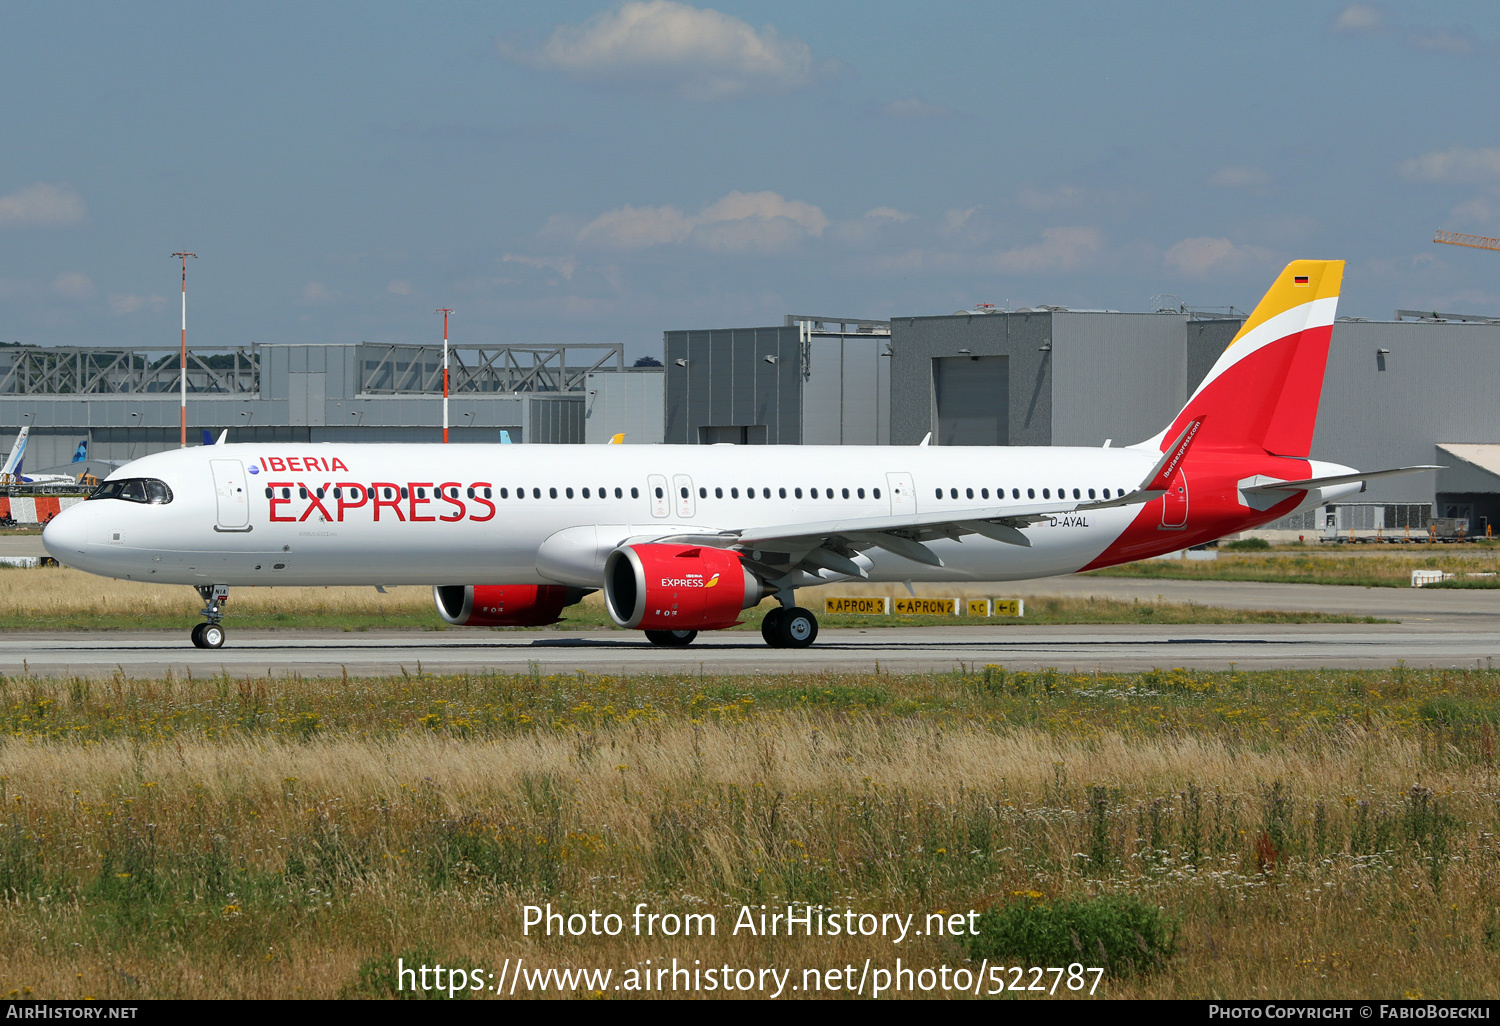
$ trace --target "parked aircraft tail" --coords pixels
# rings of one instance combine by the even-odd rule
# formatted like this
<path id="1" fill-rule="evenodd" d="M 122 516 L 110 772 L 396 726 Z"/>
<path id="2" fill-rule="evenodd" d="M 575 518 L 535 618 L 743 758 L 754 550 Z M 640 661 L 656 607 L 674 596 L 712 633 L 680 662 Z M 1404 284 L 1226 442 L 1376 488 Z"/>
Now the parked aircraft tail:
<path id="1" fill-rule="evenodd" d="M 86 461 L 88 457 L 88 439 L 81 439 L 70 462 L 77 463 Z"/>
<path id="2" fill-rule="evenodd" d="M 1344 261 L 1299 260 L 1287 265 L 1167 430 L 1145 444 L 1162 450 L 1194 420 L 1203 421 L 1194 446 L 1199 452 L 1228 451 L 1300 458 L 1309 456 L 1344 266 Z"/>
<path id="3" fill-rule="evenodd" d="M 29 432 L 30 424 L 21 428 L 11 450 L 4 463 L 0 468 L 0 479 L 11 482 L 19 478 Z"/>

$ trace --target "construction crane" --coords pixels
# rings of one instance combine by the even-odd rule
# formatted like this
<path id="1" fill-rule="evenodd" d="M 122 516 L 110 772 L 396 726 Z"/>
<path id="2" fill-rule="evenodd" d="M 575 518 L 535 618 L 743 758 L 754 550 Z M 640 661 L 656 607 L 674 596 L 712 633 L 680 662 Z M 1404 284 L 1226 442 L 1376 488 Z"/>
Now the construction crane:
<path id="1" fill-rule="evenodd" d="M 1500 239 L 1459 233 L 1442 230 L 1438 230 L 1435 234 L 1433 242 L 1491 250 L 1500 250 Z"/>

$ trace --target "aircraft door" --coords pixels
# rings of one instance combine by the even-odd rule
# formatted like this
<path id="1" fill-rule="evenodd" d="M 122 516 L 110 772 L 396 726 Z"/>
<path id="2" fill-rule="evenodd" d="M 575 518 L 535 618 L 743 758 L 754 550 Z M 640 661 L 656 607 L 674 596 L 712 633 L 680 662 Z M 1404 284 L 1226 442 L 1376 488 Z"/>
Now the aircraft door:
<path id="1" fill-rule="evenodd" d="M 1163 497 L 1163 507 L 1161 528 L 1168 530 L 1182 529 L 1186 527 L 1189 509 L 1189 494 L 1185 473 L 1179 471 L 1170 481 L 1167 492 Z"/>
<path id="2" fill-rule="evenodd" d="M 892 515 L 915 515 L 917 511 L 916 497 L 913 479 L 911 473 L 887 473 L 888 490 L 890 495 L 890 511 Z"/>
<path id="3" fill-rule="evenodd" d="M 670 500 L 667 494 L 667 481 L 664 475 L 654 474 L 648 476 L 648 490 L 652 513 L 653 517 L 664 518 L 668 516 L 670 508 Z"/>
<path id="4" fill-rule="evenodd" d="M 232 459 L 214 459 L 210 461 L 214 480 L 217 506 L 217 531 L 245 531 L 250 529 L 246 475 L 241 461 Z"/>
<path id="5" fill-rule="evenodd" d="M 678 517 L 684 519 L 693 519 L 695 507 L 693 492 L 693 483 L 689 475 L 681 474 L 673 476 L 673 488 Z"/>

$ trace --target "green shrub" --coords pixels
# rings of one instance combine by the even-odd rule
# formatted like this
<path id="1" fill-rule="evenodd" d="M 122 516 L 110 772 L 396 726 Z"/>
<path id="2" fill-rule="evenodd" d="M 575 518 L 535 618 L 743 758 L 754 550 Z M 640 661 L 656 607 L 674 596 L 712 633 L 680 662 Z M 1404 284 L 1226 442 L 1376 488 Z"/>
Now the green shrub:
<path id="1" fill-rule="evenodd" d="M 467 985 L 470 978 L 479 979 L 481 971 L 464 961 L 447 960 L 439 957 L 432 948 L 420 947 L 393 954 L 389 954 L 368 958 L 358 967 L 355 979 L 340 989 L 340 999 L 467 999 L 473 994 Z M 404 977 L 398 990 L 398 972 Z M 430 970 L 424 977 L 421 971 L 424 966 Z"/>
<path id="2" fill-rule="evenodd" d="M 1270 543 L 1262 538 L 1246 538 L 1222 544 L 1220 548 L 1236 551 L 1254 551 L 1267 550 L 1271 548 Z"/>
<path id="3" fill-rule="evenodd" d="M 1030 898 L 1006 907 L 987 910 L 977 919 L 978 934 L 963 941 L 970 959 L 988 958 L 992 964 L 1063 966 L 1079 961 L 1087 967 L 1103 967 L 1110 978 L 1154 972 L 1164 966 L 1176 951 L 1177 922 L 1156 907 L 1129 896 L 1106 896 L 1079 900 L 1049 901 Z"/>

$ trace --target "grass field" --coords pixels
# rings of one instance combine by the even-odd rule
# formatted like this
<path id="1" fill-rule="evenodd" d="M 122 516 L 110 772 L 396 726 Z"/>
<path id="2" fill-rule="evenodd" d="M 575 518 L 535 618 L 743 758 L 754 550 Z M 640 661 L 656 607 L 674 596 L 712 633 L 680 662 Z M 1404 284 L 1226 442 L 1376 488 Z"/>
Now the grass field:
<path id="1" fill-rule="evenodd" d="M 0 994 L 43 997 L 381 996 L 392 991 L 395 958 L 498 971 L 508 958 L 534 967 L 636 969 L 649 960 L 795 970 L 841 966 L 974 967 L 982 955 L 1007 965 L 1104 964 L 1100 995 L 1115 997 L 1491 997 L 1500 963 L 1500 785 L 1495 772 L 1498 677 L 1490 671 L 1066 674 L 984 668 L 972 673 L 901 676 L 407 676 L 391 679 L 0 680 Z M 792 902 L 874 913 L 986 912 L 982 938 L 765 938 L 729 934 L 739 908 Z M 523 937 L 520 906 L 549 903 L 566 912 L 716 914 L 715 937 Z"/>
<path id="2" fill-rule="evenodd" d="M 1148 560 L 1091 572 L 1099 576 L 1317 584 L 1374 587 L 1410 587 L 1411 570 L 1436 569 L 1454 573 L 1479 573 L 1500 574 L 1500 559 L 1488 545 L 1477 551 L 1473 548 L 1408 551 L 1367 555 L 1367 550 L 1336 554 L 1300 549 L 1284 549 L 1256 552 L 1236 552 L 1221 549 L 1216 560 Z M 1500 576 L 1445 582 L 1444 587 L 1500 588 Z"/>
<path id="3" fill-rule="evenodd" d="M 0 569 L 0 630 L 113 629 L 188 629 L 202 618 L 196 614 L 202 603 L 189 587 L 145 584 L 101 578 L 66 568 Z M 247 628 L 311 628 L 365 630 L 374 628 L 449 629 L 436 612 L 430 587 L 392 587 L 383 594 L 367 587 L 234 588 L 227 609 L 229 626 Z M 817 588 L 798 593 L 817 613 L 824 627 L 856 626 L 861 627 L 971 624 L 1132 623 L 1262 623 L 1379 622 L 1371 618 L 1293 611 L 1250 611 L 1185 604 L 1120 601 L 1098 598 L 1028 598 L 1025 618 L 823 615 Z M 615 629 L 597 592 L 569 609 L 557 629 Z M 919 594 L 967 597 L 1005 593 L 936 585 L 919 588 Z M 744 630 L 758 630 L 761 618 L 773 605 L 769 601 L 745 614 Z M 866 593 L 871 588 L 850 586 L 833 592 Z"/>

